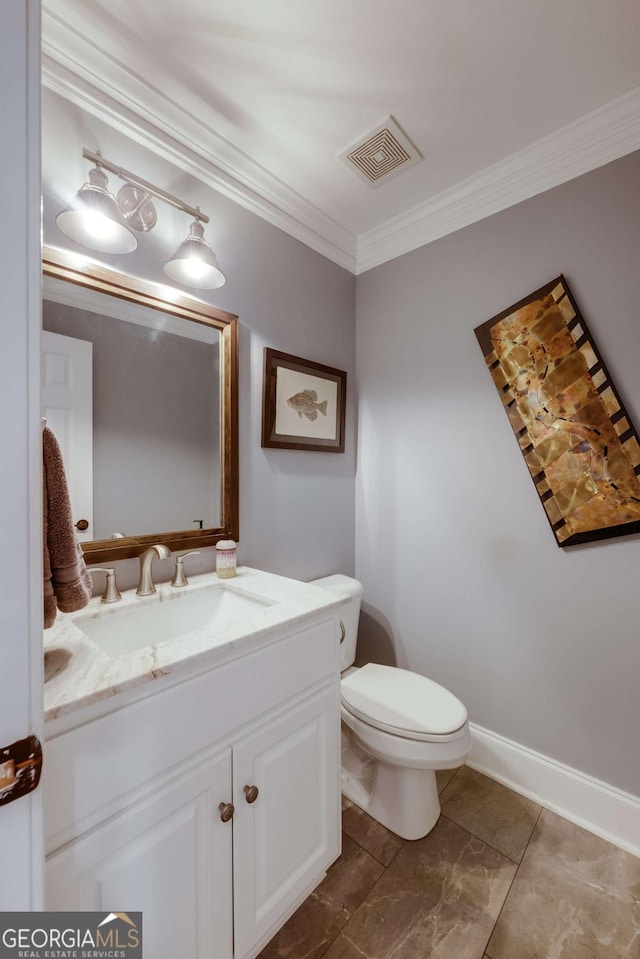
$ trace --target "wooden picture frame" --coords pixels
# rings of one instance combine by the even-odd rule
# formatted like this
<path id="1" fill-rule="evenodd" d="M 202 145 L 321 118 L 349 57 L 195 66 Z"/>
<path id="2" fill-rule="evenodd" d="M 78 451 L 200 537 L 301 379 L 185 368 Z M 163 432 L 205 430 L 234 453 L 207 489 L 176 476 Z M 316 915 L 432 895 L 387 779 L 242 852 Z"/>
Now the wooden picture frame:
<path id="1" fill-rule="evenodd" d="M 262 421 L 262 448 L 283 449 L 343 453 L 345 448 L 346 372 L 289 354 L 266 348 L 264 354 L 264 379 Z"/>
<path id="2" fill-rule="evenodd" d="M 559 277 L 477 328 L 475 334 L 559 547 L 563 547 L 640 532 L 640 447 L 638 436 L 563 276 Z"/>

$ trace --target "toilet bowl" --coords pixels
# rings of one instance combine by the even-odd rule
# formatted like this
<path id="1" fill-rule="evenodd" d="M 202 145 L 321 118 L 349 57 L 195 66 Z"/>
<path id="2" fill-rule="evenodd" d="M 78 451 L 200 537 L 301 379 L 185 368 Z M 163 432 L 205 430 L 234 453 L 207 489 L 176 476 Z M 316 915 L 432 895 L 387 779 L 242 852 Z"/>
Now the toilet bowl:
<path id="1" fill-rule="evenodd" d="M 350 598 L 350 602 L 341 609 L 344 637 L 341 648 L 342 791 L 345 796 L 389 829 L 405 839 L 417 839 L 426 835 L 436 823 L 440 813 L 435 771 L 462 765 L 469 754 L 471 741 L 466 708 L 449 690 L 423 676 L 397 667 L 368 664 L 360 668 L 354 667 L 362 586 L 357 580 L 338 574 L 317 580 L 313 584 Z"/>

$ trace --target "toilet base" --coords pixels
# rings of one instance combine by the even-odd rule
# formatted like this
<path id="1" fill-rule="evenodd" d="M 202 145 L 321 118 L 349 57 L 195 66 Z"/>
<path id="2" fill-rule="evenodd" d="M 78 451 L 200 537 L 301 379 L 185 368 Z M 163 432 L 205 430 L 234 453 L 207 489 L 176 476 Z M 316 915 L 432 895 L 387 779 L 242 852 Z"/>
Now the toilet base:
<path id="1" fill-rule="evenodd" d="M 433 829 L 440 815 L 440 806 L 435 771 L 406 768 L 389 765 L 381 761 L 374 761 L 374 778 L 370 789 L 347 767 L 342 769 L 342 794 L 387 828 L 402 838 L 412 840 L 423 838 Z"/>
<path id="2" fill-rule="evenodd" d="M 342 790 L 344 795 L 376 820 L 401 837 L 410 840 L 420 839 L 429 833 L 439 819 L 440 807 L 435 770 L 459 767 L 466 761 L 471 747 L 471 737 L 467 724 L 454 734 L 442 738 L 437 742 L 429 740 L 413 740 L 395 736 L 365 723 L 342 705 Z"/>

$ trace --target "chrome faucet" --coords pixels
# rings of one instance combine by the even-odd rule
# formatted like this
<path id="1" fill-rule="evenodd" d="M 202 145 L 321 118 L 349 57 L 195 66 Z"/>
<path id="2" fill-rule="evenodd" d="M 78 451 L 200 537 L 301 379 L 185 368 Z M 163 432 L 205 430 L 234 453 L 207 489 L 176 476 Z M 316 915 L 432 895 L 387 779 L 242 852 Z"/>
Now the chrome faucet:
<path id="1" fill-rule="evenodd" d="M 156 556 L 162 559 L 167 558 L 171 555 L 170 551 L 167 546 L 160 544 L 154 544 L 147 549 L 140 557 L 140 578 L 136 593 L 137 595 L 144 596 L 151 595 L 157 591 L 152 578 L 152 564 Z"/>

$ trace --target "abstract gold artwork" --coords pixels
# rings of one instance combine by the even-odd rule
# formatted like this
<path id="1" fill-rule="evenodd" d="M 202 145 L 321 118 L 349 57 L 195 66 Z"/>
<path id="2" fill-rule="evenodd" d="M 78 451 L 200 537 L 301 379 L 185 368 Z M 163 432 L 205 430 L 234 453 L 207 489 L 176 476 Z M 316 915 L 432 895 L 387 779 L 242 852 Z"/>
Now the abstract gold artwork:
<path id="1" fill-rule="evenodd" d="M 640 446 L 637 435 L 562 276 L 477 328 L 475 333 L 559 546 L 567 546 L 640 531 Z"/>

